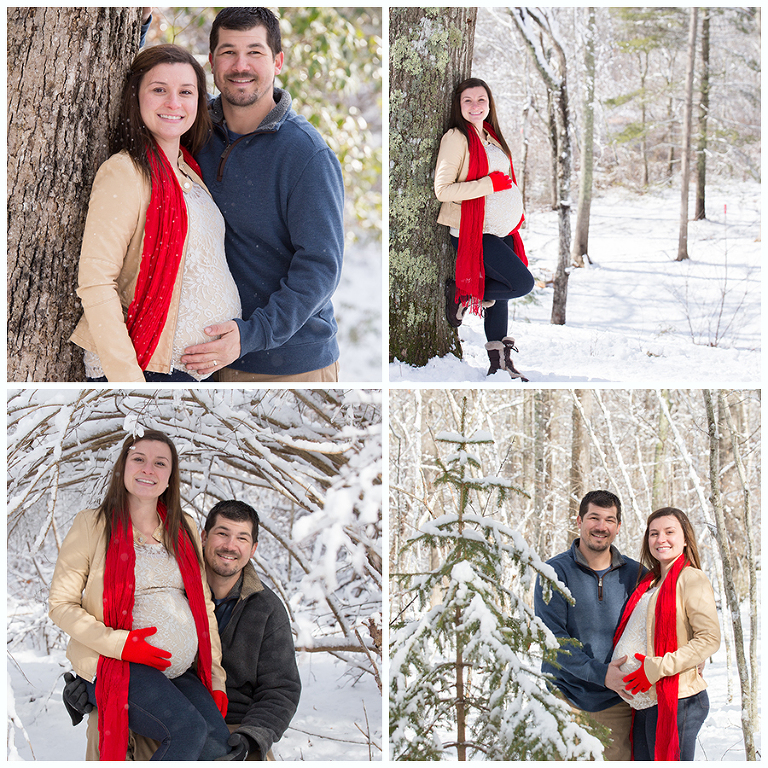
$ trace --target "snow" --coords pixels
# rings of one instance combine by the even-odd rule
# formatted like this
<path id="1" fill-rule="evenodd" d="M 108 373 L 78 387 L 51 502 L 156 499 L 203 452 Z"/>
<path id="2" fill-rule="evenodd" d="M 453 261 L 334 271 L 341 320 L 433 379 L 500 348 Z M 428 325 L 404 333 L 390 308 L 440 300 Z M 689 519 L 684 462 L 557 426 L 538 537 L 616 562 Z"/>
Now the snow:
<path id="1" fill-rule="evenodd" d="M 382 294 L 382 248 L 380 239 L 369 242 L 359 242 L 348 244 L 345 250 L 343 267 L 339 286 L 333 298 L 333 302 L 338 328 L 340 382 L 380 382 L 382 378 L 383 342 L 382 319 L 383 315 Z"/>
<path id="2" fill-rule="evenodd" d="M 370 760 L 368 743 L 361 732 L 370 732 L 379 748 L 382 743 L 381 696 L 372 676 L 367 674 L 354 681 L 345 671 L 346 664 L 324 653 L 300 653 L 297 658 L 302 681 L 302 695 L 298 710 L 287 732 L 274 748 L 277 760 Z M 62 701 L 63 673 L 71 668 L 62 650 L 55 650 L 47 654 L 25 648 L 10 653 L 8 664 L 8 715 L 14 717 L 13 725 L 9 725 L 8 761 L 49 760 L 80 760 L 84 758 L 86 741 L 86 721 L 73 728 Z M 372 747 L 372 759 L 379 760 L 381 756 L 379 749 Z"/>
<path id="3" fill-rule="evenodd" d="M 550 325 L 553 285 L 537 286 L 528 298 L 511 301 L 509 332 L 521 352 L 513 355 L 517 369 L 533 383 L 552 382 L 630 383 L 634 385 L 695 386 L 717 379 L 718 385 L 759 385 L 761 368 L 760 185 L 756 182 L 714 182 L 707 189 L 708 220 L 688 223 L 688 261 L 676 262 L 680 203 L 678 189 L 654 190 L 643 195 L 617 188 L 598 193 L 592 204 L 590 243 L 591 266 L 570 271 L 565 326 Z M 482 319 L 472 316 L 459 329 L 464 355 L 462 361 L 452 355 L 433 359 L 419 369 L 396 360 L 389 365 L 389 382 L 486 382 L 491 386 L 530 386 L 510 379 L 504 371 L 487 378 L 488 363 Z M 536 281 L 552 281 L 558 256 L 557 212 L 549 210 L 527 211 L 527 228 L 521 233 Z"/>

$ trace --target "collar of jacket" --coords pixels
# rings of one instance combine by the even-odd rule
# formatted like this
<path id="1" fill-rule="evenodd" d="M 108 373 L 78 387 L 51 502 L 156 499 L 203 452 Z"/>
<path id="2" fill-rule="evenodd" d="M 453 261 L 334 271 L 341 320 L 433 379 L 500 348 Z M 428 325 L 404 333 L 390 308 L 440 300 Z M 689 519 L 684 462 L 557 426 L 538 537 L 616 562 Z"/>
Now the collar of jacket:
<path id="1" fill-rule="evenodd" d="M 239 600 L 245 600 L 253 594 L 264 590 L 264 587 L 260 580 L 252 562 L 250 559 L 243 569 L 242 574 L 242 586 L 240 592 Z"/>
<path id="2" fill-rule="evenodd" d="M 594 569 L 590 567 L 586 559 L 580 551 L 579 546 L 580 538 L 576 538 L 571 546 L 571 551 L 575 561 L 579 565 L 589 570 L 594 573 Z M 625 560 L 618 550 L 612 545 L 610 546 L 611 558 L 610 570 L 625 565 Z"/>
<path id="3" fill-rule="evenodd" d="M 273 95 L 275 106 L 264 119 L 257 129 L 248 135 L 274 132 L 278 130 L 287 117 L 292 105 L 292 98 L 288 92 L 279 88 L 274 88 Z M 225 125 L 221 94 L 209 103 L 210 116 L 215 126 L 224 129 Z"/>

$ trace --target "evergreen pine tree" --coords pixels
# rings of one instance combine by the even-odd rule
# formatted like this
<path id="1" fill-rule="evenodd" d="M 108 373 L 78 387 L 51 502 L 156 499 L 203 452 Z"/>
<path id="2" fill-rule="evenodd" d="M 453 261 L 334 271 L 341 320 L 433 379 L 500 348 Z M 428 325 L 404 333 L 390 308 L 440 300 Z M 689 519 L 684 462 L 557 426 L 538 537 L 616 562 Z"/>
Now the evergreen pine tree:
<path id="1" fill-rule="evenodd" d="M 396 575 L 411 596 L 417 617 L 394 622 L 390 646 L 390 743 L 394 760 L 437 760 L 452 757 L 454 748 L 459 759 L 516 760 L 566 760 L 595 758 L 603 752 L 599 740 L 576 722 L 568 704 L 548 689 L 539 667 L 543 658 L 552 663 L 560 644 L 521 596 L 539 575 L 545 590 L 545 600 L 554 590 L 573 600 L 556 580 L 554 571 L 542 561 L 515 530 L 473 508 L 472 499 L 486 500 L 486 510 L 495 496 L 500 509 L 510 492 L 528 495 L 506 478 L 481 475 L 480 460 L 470 453 L 473 447 L 494 442 L 486 431 L 464 436 L 466 403 L 461 416 L 461 434 L 439 433 L 435 439 L 456 449 L 445 460 L 437 459 L 440 474 L 435 483 L 450 485 L 456 491 L 457 511 L 427 522 L 405 546 L 422 545 L 445 548 L 449 553 L 440 566 L 425 572 Z M 442 603 L 429 609 L 430 598 L 435 588 L 442 593 Z"/>

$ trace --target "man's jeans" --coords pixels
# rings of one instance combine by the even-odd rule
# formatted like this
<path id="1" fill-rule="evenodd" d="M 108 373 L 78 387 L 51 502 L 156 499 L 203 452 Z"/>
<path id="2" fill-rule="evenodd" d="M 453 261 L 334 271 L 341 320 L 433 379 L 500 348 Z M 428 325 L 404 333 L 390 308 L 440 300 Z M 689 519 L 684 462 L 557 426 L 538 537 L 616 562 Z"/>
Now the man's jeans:
<path id="1" fill-rule="evenodd" d="M 171 680 L 158 670 L 147 665 L 130 663 L 129 706 L 129 727 L 134 732 L 155 739 L 161 743 L 151 760 L 178 760 L 182 761 L 213 760 L 231 751 L 228 745 L 229 731 L 212 697 L 198 677 L 194 669 L 190 669 L 180 676 Z M 96 707 L 95 685 L 87 682 L 89 700 Z"/>
<path id="2" fill-rule="evenodd" d="M 709 712 L 709 702 L 707 692 L 702 691 L 696 695 L 684 698 L 678 700 L 677 720 L 680 751 L 680 761 L 694 761 L 697 735 Z M 654 761 L 656 730 L 658 715 L 658 705 L 645 709 L 636 711 L 633 726 L 633 760 L 638 761 Z"/>

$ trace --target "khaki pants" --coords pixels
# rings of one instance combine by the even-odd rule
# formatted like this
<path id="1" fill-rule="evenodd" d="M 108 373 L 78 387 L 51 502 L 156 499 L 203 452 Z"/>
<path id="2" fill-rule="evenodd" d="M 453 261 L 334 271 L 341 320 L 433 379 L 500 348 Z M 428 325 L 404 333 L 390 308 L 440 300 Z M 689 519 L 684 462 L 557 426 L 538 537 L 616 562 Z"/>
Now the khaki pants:
<path id="1" fill-rule="evenodd" d="M 157 741 L 141 736 L 131 734 L 127 758 L 136 761 L 149 761 L 159 745 Z M 93 709 L 88 717 L 86 761 L 99 761 L 99 750 L 98 717 L 97 710 Z M 256 751 L 248 756 L 247 761 L 261 761 L 260 753 Z M 267 755 L 267 761 L 276 761 L 271 749 Z M 228 724 L 230 734 L 240 726 Z"/>
<path id="2" fill-rule="evenodd" d="M 219 382 L 318 382 L 339 382 L 339 365 L 338 360 L 325 368 L 294 375 L 271 375 L 250 373 L 227 367 L 220 370 L 217 375 Z"/>
<path id="3" fill-rule="evenodd" d="M 588 716 L 610 730 L 612 735 L 612 742 L 604 748 L 604 761 L 631 761 L 631 749 L 630 736 L 632 721 L 632 710 L 628 703 L 622 702 L 599 712 L 584 712 Z M 576 711 L 582 712 L 582 710 L 578 710 L 571 705 Z"/>

